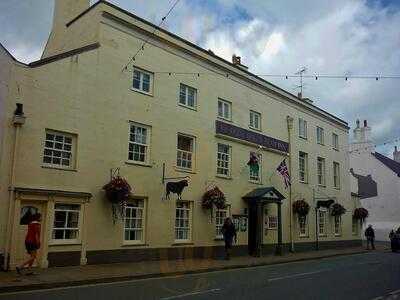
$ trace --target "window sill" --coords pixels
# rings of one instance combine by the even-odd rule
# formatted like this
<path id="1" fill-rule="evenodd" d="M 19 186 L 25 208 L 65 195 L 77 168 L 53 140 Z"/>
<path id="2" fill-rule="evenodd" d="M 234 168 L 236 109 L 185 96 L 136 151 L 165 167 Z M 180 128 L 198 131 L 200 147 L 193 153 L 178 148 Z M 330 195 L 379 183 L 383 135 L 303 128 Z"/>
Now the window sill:
<path id="1" fill-rule="evenodd" d="M 334 234 L 334 237 L 341 237 L 343 235 L 339 234 Z"/>
<path id="2" fill-rule="evenodd" d="M 147 96 L 153 97 L 155 96 L 151 93 L 146 92 L 133 88 L 131 88 L 131 91 L 139 93 Z"/>
<path id="3" fill-rule="evenodd" d="M 334 187 L 334 189 L 339 191 L 341 188 L 339 187 Z"/>
<path id="4" fill-rule="evenodd" d="M 192 174 L 196 174 L 196 172 L 190 169 L 186 169 L 175 166 L 174 168 L 177 172 L 186 173 Z"/>
<path id="5" fill-rule="evenodd" d="M 67 246 L 82 245 L 82 243 L 83 242 L 74 240 L 72 241 L 68 241 L 54 240 L 50 240 L 49 242 L 49 246 Z"/>
<path id="6" fill-rule="evenodd" d="M 337 148 L 332 148 L 333 150 L 339 152 L 339 149 Z"/>
<path id="7" fill-rule="evenodd" d="M 323 143 L 318 143 L 317 141 L 317 144 L 321 146 L 325 146 L 325 144 Z"/>
<path id="8" fill-rule="evenodd" d="M 318 187 L 326 188 L 326 185 L 318 184 Z"/>
<path id="9" fill-rule="evenodd" d="M 42 165 L 41 167 L 45 169 L 49 169 L 58 170 L 64 171 L 77 172 L 77 169 L 73 168 L 67 168 L 59 167 L 48 165 Z"/>
<path id="10" fill-rule="evenodd" d="M 133 165 L 145 167 L 150 167 L 148 168 L 154 167 L 151 164 L 138 162 L 134 161 L 131 161 L 129 160 L 124 162 L 126 163 L 124 164 Z"/>
<path id="11" fill-rule="evenodd" d="M 234 179 L 230 176 L 218 175 L 215 176 L 218 178 L 219 178 L 227 180 L 232 180 Z"/>
<path id="12" fill-rule="evenodd" d="M 298 137 L 306 141 L 308 141 L 308 138 L 303 136 L 301 136 L 299 135 Z"/>
<path id="13" fill-rule="evenodd" d="M 192 242 L 184 241 L 180 242 L 178 241 L 174 241 L 176 242 L 171 245 L 172 246 L 181 246 L 190 245 L 194 245 L 194 243 Z"/>
<path id="14" fill-rule="evenodd" d="M 122 244 L 121 247 L 145 247 L 149 246 L 149 244 L 143 243 L 132 243 L 126 242 Z"/>
<path id="15" fill-rule="evenodd" d="M 327 234 L 319 234 L 318 237 L 325 237 L 323 238 L 327 237 Z"/>
<path id="16" fill-rule="evenodd" d="M 178 102 L 178 106 L 185 108 L 190 110 L 198 112 L 197 111 L 197 107 L 193 107 L 186 105 L 183 104 Z"/>
<path id="17" fill-rule="evenodd" d="M 299 238 L 304 239 L 311 237 L 308 235 L 299 235 Z"/>
<path id="18" fill-rule="evenodd" d="M 299 179 L 299 183 L 304 184 L 308 184 L 308 181 L 300 181 Z"/>
<path id="19" fill-rule="evenodd" d="M 227 119 L 220 116 L 217 116 L 217 119 L 219 119 L 223 121 L 230 122 L 228 123 L 233 123 L 232 119 Z"/>
<path id="20" fill-rule="evenodd" d="M 262 185 L 262 182 L 256 181 L 248 180 L 249 183 L 258 185 Z"/>
<path id="21" fill-rule="evenodd" d="M 261 127 L 260 129 L 250 126 L 249 125 L 249 129 L 254 130 L 252 131 L 262 132 L 262 131 Z"/>

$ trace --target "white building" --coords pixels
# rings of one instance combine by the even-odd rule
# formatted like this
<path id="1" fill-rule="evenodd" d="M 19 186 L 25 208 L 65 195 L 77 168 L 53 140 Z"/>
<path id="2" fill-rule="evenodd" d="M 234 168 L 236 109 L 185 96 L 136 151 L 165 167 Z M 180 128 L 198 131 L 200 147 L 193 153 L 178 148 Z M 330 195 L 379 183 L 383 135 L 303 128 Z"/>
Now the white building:
<path id="1" fill-rule="evenodd" d="M 354 135 L 354 139 L 350 146 L 350 171 L 357 180 L 351 180 L 352 185 L 356 184 L 357 186 L 352 186 L 352 191 L 357 189 L 361 201 L 361 205 L 369 211 L 369 216 L 364 226 L 368 224 L 372 224 L 375 230 L 376 240 L 381 241 L 388 241 L 388 235 L 391 229 L 396 228 L 400 226 L 400 152 L 395 148 L 392 159 L 375 151 L 373 143 L 370 136 L 371 129 L 365 120 L 362 128 L 360 123 L 357 119 L 356 127 L 353 131 Z"/>

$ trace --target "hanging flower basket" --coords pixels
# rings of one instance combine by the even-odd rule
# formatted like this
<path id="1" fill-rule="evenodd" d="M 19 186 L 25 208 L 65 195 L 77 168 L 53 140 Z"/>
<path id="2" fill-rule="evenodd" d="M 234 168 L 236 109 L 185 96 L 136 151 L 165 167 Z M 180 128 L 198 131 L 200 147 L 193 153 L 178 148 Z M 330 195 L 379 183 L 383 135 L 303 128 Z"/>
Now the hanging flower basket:
<path id="1" fill-rule="evenodd" d="M 341 204 L 337 203 L 336 203 L 332 205 L 331 210 L 331 215 L 334 216 L 339 216 L 343 215 L 346 211 L 346 210 Z"/>
<path id="2" fill-rule="evenodd" d="M 103 186 L 104 191 L 105 189 L 106 197 L 112 204 L 113 211 L 113 215 L 114 223 L 118 216 L 118 212 L 122 219 L 124 215 L 125 208 L 130 195 L 131 195 L 132 189 L 128 182 L 123 178 L 118 176 L 113 178 L 112 178 L 110 182 Z"/>
<path id="3" fill-rule="evenodd" d="M 362 208 L 356 208 L 354 211 L 353 218 L 364 221 L 367 217 L 368 217 L 369 213 L 367 209 L 360 207 Z"/>
<path id="4" fill-rule="evenodd" d="M 293 206 L 293 212 L 299 216 L 305 216 L 309 213 L 310 207 L 310 205 L 304 200 L 298 200 L 294 202 L 292 206 Z"/>
<path id="5" fill-rule="evenodd" d="M 206 209 L 211 209 L 214 204 L 218 209 L 222 209 L 226 207 L 226 199 L 224 194 L 218 187 L 214 187 L 214 188 L 208 191 L 203 195 L 202 200 L 202 207 Z"/>

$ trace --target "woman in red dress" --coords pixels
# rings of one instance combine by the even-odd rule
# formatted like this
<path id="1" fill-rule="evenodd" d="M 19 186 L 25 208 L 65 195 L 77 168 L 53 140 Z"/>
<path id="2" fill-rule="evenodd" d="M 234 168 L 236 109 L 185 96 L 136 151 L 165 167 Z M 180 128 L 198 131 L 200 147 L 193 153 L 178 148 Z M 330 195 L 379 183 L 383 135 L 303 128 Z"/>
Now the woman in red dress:
<path id="1" fill-rule="evenodd" d="M 31 220 L 28 225 L 28 231 L 25 240 L 25 244 L 26 250 L 30 257 L 29 259 L 19 266 L 16 267 L 18 274 L 22 274 L 22 270 L 27 266 L 30 269 L 37 257 L 37 252 L 40 247 L 40 237 L 41 227 L 40 223 L 41 219 L 41 214 L 37 213 L 31 217 Z"/>

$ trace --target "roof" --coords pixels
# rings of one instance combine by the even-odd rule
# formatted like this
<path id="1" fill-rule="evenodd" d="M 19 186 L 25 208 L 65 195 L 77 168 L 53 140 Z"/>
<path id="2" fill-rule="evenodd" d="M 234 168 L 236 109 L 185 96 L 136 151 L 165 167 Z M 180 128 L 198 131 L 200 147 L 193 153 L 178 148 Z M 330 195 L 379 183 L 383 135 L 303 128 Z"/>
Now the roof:
<path id="1" fill-rule="evenodd" d="M 252 80 L 256 79 L 278 90 L 281 95 L 285 95 L 288 99 L 294 102 L 298 105 L 307 108 L 311 108 L 313 112 L 321 114 L 325 117 L 329 117 L 332 121 L 337 123 L 347 129 L 350 129 L 347 122 L 333 115 L 326 111 L 311 103 L 302 101 L 295 95 L 248 71 L 243 69 L 229 61 L 226 60 L 197 45 L 162 28 L 146 20 L 107 1 L 103 0 L 100 0 L 91 6 L 69 22 L 65 25 L 68 27 L 85 15 L 100 4 L 104 4 L 143 23 L 154 28 L 154 29 L 182 42 L 191 47 L 202 52 L 211 58 L 216 59 L 225 64 L 236 69 L 238 73 L 239 72 L 243 72 L 247 75 L 253 78 Z"/>
<path id="2" fill-rule="evenodd" d="M 0 48 L 2 48 L 9 57 L 15 62 L 19 63 L 23 65 L 27 65 L 26 64 L 17 60 L 8 50 L 0 41 Z"/>
<path id="3" fill-rule="evenodd" d="M 400 163 L 395 161 L 396 160 L 391 159 L 384 155 L 377 152 L 371 154 L 381 162 L 395 173 L 400 177 Z"/>
<path id="4" fill-rule="evenodd" d="M 248 193 L 245 196 L 241 197 L 245 200 L 253 201 L 264 200 L 268 200 L 272 202 L 282 202 L 280 201 L 286 198 L 277 190 L 273 187 L 263 187 L 261 188 L 257 188 Z"/>

